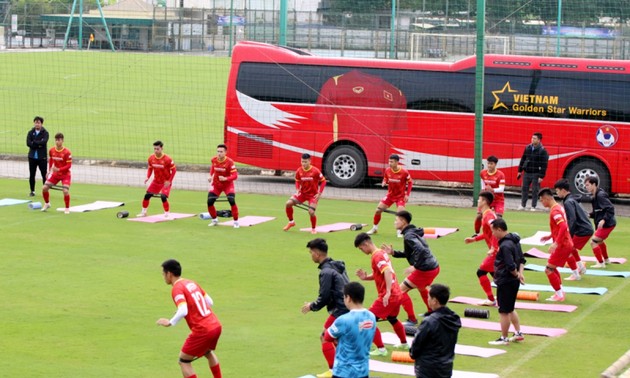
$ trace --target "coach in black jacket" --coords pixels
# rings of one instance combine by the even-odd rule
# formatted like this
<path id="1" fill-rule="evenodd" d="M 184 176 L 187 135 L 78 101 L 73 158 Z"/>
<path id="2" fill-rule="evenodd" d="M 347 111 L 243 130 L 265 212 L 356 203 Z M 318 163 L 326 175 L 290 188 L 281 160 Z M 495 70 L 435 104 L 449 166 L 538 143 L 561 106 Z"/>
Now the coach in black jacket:
<path id="1" fill-rule="evenodd" d="M 30 197 L 34 196 L 36 171 L 38 167 L 42 176 L 42 182 L 45 183 L 47 172 L 47 156 L 48 152 L 47 148 L 47 144 L 49 137 L 47 130 L 43 126 L 44 120 L 42 117 L 36 116 L 33 121 L 34 127 L 27 133 L 26 143 L 29 148 L 28 158 L 29 162 L 29 173 Z"/>
<path id="2" fill-rule="evenodd" d="M 417 378 L 451 378 L 453 371 L 454 351 L 461 325 L 460 317 L 446 306 L 451 292 L 447 286 L 439 284 L 433 284 L 429 291 L 429 302 L 433 311 L 423 320 L 416 333 L 410 349 L 410 355 L 415 361 L 415 374 Z"/>
<path id="3" fill-rule="evenodd" d="M 305 302 L 300 311 L 305 314 L 311 311 L 318 311 L 325 306 L 329 314 L 324 324 L 324 328 L 320 338 L 322 345 L 322 351 L 328 364 L 328 370 L 331 371 L 334 363 L 335 351 L 334 343 L 324 340 L 324 333 L 328 327 L 332 325 L 335 319 L 349 311 L 344 302 L 343 288 L 349 281 L 346 270 L 344 261 L 335 261 L 328 257 L 328 246 L 325 240 L 321 238 L 317 238 L 308 242 L 306 246 L 309 249 L 313 262 L 317 263 L 320 270 L 319 275 L 319 294 L 317 299 L 312 302 Z"/>
<path id="4" fill-rule="evenodd" d="M 531 144 L 525 147 L 524 151 L 519 164 L 518 170 L 517 179 L 521 178 L 522 172 L 524 172 L 522 187 L 521 205 L 518 209 L 523 211 L 526 207 L 530 184 L 532 187 L 532 211 L 535 211 L 537 203 L 537 194 L 540 188 L 540 184 L 543 180 L 546 174 L 549 156 L 542 144 L 542 134 L 537 132 L 532 135 Z"/>

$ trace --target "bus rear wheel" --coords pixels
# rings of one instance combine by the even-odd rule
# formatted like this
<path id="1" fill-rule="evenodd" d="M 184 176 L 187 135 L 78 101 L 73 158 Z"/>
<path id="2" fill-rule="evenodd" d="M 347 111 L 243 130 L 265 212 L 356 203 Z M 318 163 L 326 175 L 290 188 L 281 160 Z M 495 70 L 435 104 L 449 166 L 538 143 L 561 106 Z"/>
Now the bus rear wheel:
<path id="1" fill-rule="evenodd" d="M 367 164 L 363 155 L 358 148 L 348 145 L 335 147 L 329 154 L 324 163 L 324 171 L 327 178 L 331 184 L 337 187 L 346 187 L 348 188 L 355 187 L 362 183 L 366 175 Z"/>
<path id="2" fill-rule="evenodd" d="M 592 177 L 594 176 L 599 178 L 599 187 L 600 187 L 609 192 L 611 191 L 611 181 L 609 172 L 601 162 L 591 159 L 584 159 L 572 165 L 565 176 L 565 177 L 569 182 L 571 193 L 589 194 L 585 187 L 585 181 L 586 177 Z"/>

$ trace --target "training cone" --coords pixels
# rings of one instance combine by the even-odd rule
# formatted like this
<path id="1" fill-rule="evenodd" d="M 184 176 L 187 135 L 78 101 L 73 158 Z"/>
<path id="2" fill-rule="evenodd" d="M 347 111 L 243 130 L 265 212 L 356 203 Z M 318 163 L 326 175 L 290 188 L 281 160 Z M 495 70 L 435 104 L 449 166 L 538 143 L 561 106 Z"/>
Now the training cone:
<path id="1" fill-rule="evenodd" d="M 534 301 L 538 301 L 539 299 L 539 294 L 540 293 L 536 292 L 519 291 L 517 294 L 517 299 L 524 300 Z"/>
<path id="2" fill-rule="evenodd" d="M 397 362 L 414 363 L 414 359 L 412 359 L 407 351 L 393 351 L 391 354 L 391 360 L 395 362 Z"/>

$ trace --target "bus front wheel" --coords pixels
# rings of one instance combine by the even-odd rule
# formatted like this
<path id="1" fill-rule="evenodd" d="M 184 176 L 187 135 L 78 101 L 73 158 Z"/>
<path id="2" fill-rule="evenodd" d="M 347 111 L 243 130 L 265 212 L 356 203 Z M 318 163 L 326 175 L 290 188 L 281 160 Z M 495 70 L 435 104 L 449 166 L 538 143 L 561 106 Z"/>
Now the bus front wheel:
<path id="1" fill-rule="evenodd" d="M 366 175 L 367 164 L 363 155 L 358 148 L 348 145 L 335 147 L 329 154 L 324 163 L 324 173 L 331 184 L 337 187 L 355 187 L 361 184 Z"/>
<path id="2" fill-rule="evenodd" d="M 568 171 L 565 177 L 569 182 L 571 193 L 589 194 L 585 187 L 585 178 L 591 176 L 595 176 L 599 178 L 599 187 L 600 187 L 609 192 L 611 191 L 611 181 L 609 172 L 601 162 L 591 159 L 584 159 L 574 164 Z"/>

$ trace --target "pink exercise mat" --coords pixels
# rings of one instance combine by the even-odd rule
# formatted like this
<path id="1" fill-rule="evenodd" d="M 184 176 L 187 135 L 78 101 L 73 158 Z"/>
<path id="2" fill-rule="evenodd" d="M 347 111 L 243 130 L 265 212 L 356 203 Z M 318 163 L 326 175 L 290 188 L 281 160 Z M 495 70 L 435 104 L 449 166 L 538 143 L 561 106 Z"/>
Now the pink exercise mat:
<path id="1" fill-rule="evenodd" d="M 559 328 L 549 328 L 529 326 L 525 326 L 521 325 L 521 332 L 525 334 L 543 336 L 551 337 L 555 337 L 560 336 L 568 332 L 567 330 Z M 461 318 L 462 327 L 467 328 L 495 331 L 501 332 L 500 323 L 467 318 Z M 512 324 L 509 330 L 514 331 Z"/>
<path id="2" fill-rule="evenodd" d="M 372 360 L 369 361 L 369 367 L 370 371 L 384 373 L 389 373 L 415 377 L 414 364 L 402 364 Z M 494 374 L 469 372 L 465 371 L 453 370 L 452 378 L 499 378 L 499 376 Z"/>
<path id="3" fill-rule="evenodd" d="M 255 225 L 270 221 L 275 219 L 275 217 L 257 216 L 245 216 L 238 219 L 239 226 L 246 227 Z M 219 223 L 220 226 L 233 226 L 234 220 Z"/>
<path id="4" fill-rule="evenodd" d="M 459 229 L 457 228 L 444 228 L 430 227 L 426 227 L 424 228 L 425 232 L 424 238 L 434 239 L 446 236 L 452 233 L 459 231 Z M 433 231 L 435 232 L 430 232 Z"/>
<path id="5" fill-rule="evenodd" d="M 532 248 L 523 254 L 526 256 L 533 257 L 537 258 L 546 259 L 550 258 L 550 254 L 539 250 L 536 248 Z M 610 263 L 622 264 L 626 263 L 627 259 L 625 258 L 610 258 Z M 588 262 L 597 262 L 596 258 L 592 256 L 585 256 L 581 255 L 581 260 Z"/>
<path id="6" fill-rule="evenodd" d="M 506 353 L 505 349 L 491 348 L 481 347 L 457 344 L 456 343 L 455 349 L 455 353 L 461 355 L 465 355 L 477 357 L 487 358 Z M 391 332 L 381 332 L 382 339 L 385 344 L 398 344 L 400 341 L 398 337 L 395 333 Z M 411 345 L 413 338 L 407 336 L 408 344 Z"/>
<path id="7" fill-rule="evenodd" d="M 144 217 L 128 218 L 129 221 L 141 222 L 148 223 L 156 223 L 160 222 L 171 221 L 177 219 L 193 217 L 195 216 L 195 214 L 175 213 L 169 213 L 169 216 L 165 218 L 164 214 L 160 214 L 149 216 Z"/>
<path id="8" fill-rule="evenodd" d="M 542 311 L 559 312 L 572 312 L 576 310 L 578 306 L 571 305 L 555 304 L 551 304 L 531 302 L 515 302 L 515 308 L 517 309 L 538 310 Z M 469 297 L 458 296 L 449 300 L 449 302 L 466 304 L 471 305 L 478 305 L 478 303 L 482 301 L 482 299 Z"/>

